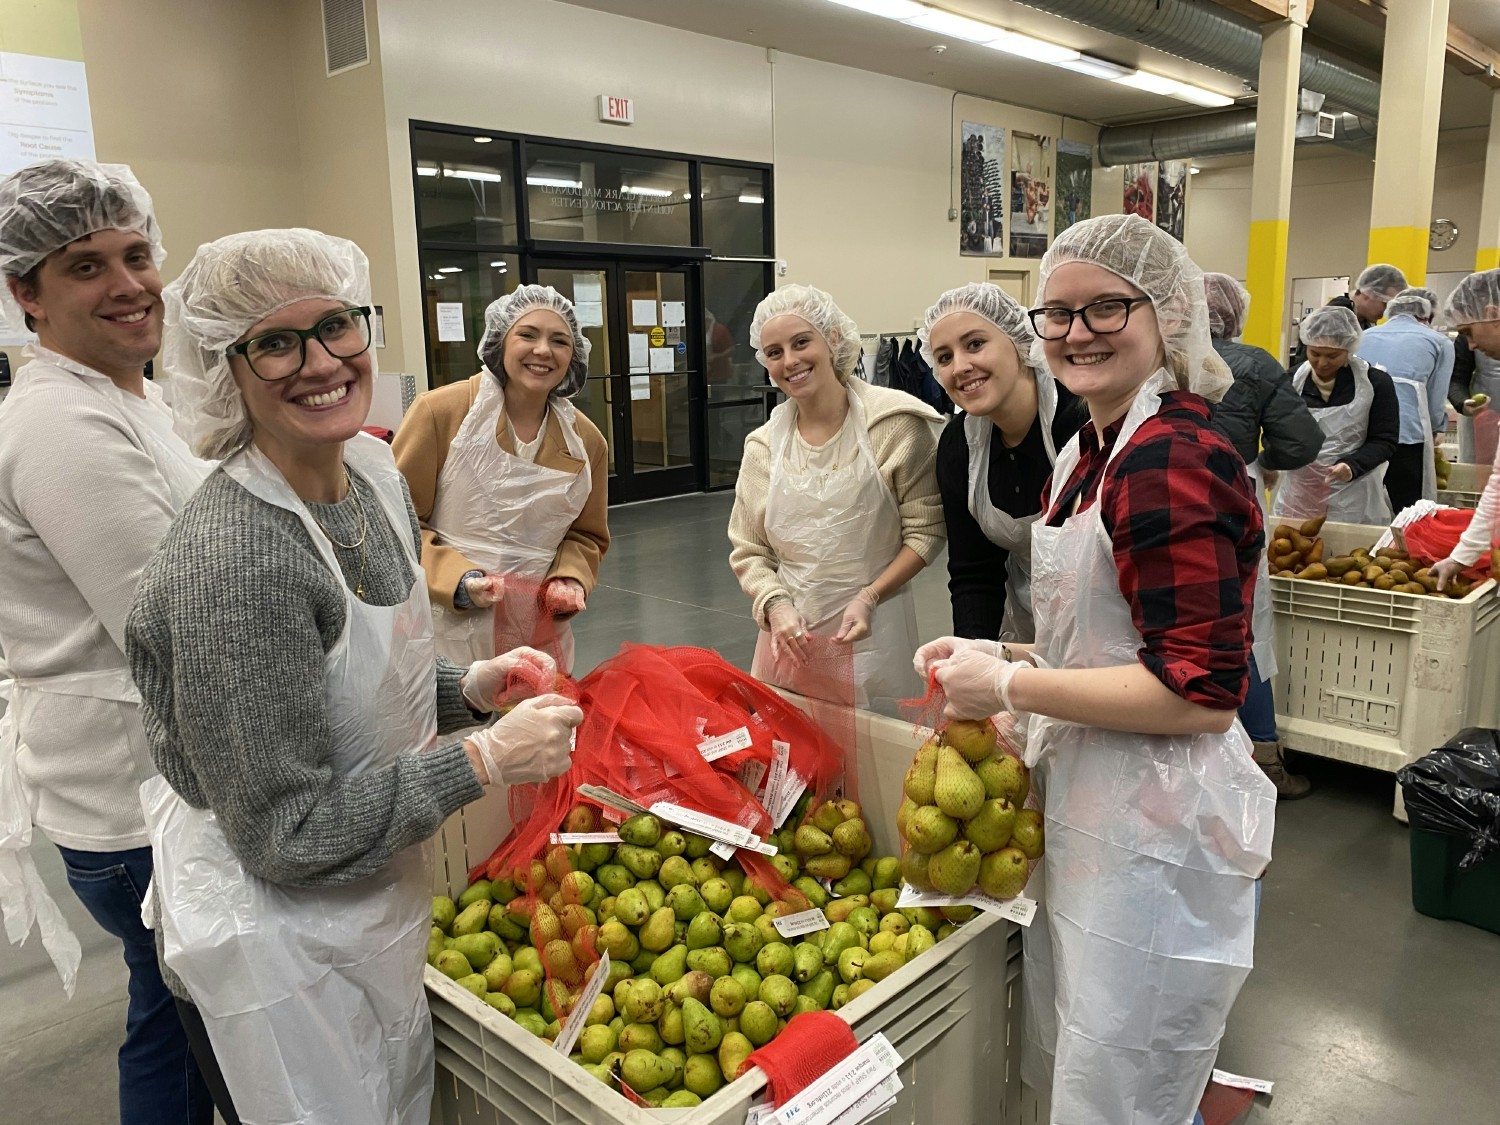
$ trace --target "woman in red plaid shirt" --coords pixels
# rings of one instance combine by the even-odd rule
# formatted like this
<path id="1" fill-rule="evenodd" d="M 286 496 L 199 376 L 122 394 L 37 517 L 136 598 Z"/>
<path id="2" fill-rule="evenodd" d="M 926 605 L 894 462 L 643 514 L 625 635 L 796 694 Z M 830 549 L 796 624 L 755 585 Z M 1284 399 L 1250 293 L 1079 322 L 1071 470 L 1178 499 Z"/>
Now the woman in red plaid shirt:
<path id="1" fill-rule="evenodd" d="M 1074 226 L 1059 237 L 1042 262 L 1042 305 L 1030 312 L 1041 355 L 1057 378 L 1087 402 L 1091 420 L 1059 455 L 1032 547 L 1036 645 L 1020 647 L 946 637 L 918 650 L 917 670 L 937 676 L 955 718 L 1012 711 L 1028 716 L 1026 757 L 1044 797 L 1047 835 L 1044 913 L 1026 933 L 1027 1044 L 1022 1078 L 1051 1094 L 1052 1122 L 1097 1125 L 1187 1125 L 1208 1081 L 1227 1014 L 1251 965 L 1255 881 L 1269 860 L 1276 798 L 1234 713 L 1246 693 L 1251 638 L 1250 611 L 1264 535 L 1259 507 L 1239 454 L 1210 427 L 1209 402 L 1230 386 L 1231 374 L 1212 350 L 1201 272 L 1176 240 L 1138 216 L 1103 216 Z"/>

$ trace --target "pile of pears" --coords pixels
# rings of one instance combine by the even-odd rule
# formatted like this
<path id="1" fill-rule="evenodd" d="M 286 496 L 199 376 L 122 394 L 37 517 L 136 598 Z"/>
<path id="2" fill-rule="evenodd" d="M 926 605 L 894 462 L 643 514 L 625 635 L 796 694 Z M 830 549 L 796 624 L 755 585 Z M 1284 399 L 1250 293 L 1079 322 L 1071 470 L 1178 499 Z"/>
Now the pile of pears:
<path id="1" fill-rule="evenodd" d="M 455 900 L 435 897 L 428 963 L 535 1035 L 552 1041 L 608 951 L 610 976 L 590 1011 L 570 1058 L 606 1085 L 625 1085 L 651 1106 L 693 1107 L 738 1075 L 749 1053 L 775 1038 L 798 1012 L 839 1009 L 928 949 L 975 913 L 971 907 L 896 910 L 902 867 L 897 857 L 870 857 L 870 837 L 857 802 L 813 802 L 805 796 L 784 829 L 766 838 L 779 849 L 770 861 L 792 887 L 775 898 L 738 866 L 710 854 L 711 839 L 673 828 L 647 813 L 619 825 L 620 844 L 556 845 L 508 878 L 475 881 Z M 830 927 L 800 937 L 782 938 L 773 920 L 808 909 L 821 909 Z M 578 805 L 563 824 L 566 831 L 597 831 L 593 809 Z"/>
<path id="2" fill-rule="evenodd" d="M 1023 807 L 1030 793 L 1030 772 L 1021 760 L 1000 747 L 996 728 L 989 720 L 956 720 L 920 746 L 905 777 L 903 800 L 896 819 L 903 846 L 900 869 L 905 880 L 917 889 L 957 897 L 977 891 L 999 901 L 1014 898 L 1025 888 L 1033 862 L 1043 856 L 1044 840 L 1042 816 L 1036 809 Z"/>

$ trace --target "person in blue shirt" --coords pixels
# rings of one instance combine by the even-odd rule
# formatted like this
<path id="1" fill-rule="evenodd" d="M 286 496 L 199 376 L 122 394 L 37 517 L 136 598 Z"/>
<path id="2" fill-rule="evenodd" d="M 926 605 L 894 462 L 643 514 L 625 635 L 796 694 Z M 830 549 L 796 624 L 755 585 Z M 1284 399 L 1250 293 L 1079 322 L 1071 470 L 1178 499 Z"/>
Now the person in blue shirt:
<path id="1" fill-rule="evenodd" d="M 1436 483 L 1433 448 L 1447 427 L 1447 396 L 1454 363 L 1454 343 L 1430 327 L 1436 303 L 1430 290 L 1406 288 L 1386 305 L 1387 321 L 1365 331 L 1357 355 L 1387 370 L 1392 377 L 1400 407 L 1400 437 L 1386 474 L 1385 487 L 1395 513 L 1423 498 L 1436 499 Z"/>

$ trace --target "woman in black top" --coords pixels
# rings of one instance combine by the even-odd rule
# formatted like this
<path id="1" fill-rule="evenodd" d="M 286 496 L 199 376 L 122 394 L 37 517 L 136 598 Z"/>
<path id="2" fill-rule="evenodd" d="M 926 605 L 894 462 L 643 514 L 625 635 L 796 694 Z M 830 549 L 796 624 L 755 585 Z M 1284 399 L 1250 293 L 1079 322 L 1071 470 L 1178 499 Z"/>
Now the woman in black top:
<path id="1" fill-rule="evenodd" d="M 1033 334 L 1024 309 L 996 285 L 976 283 L 945 292 L 927 312 L 919 336 L 922 352 L 943 388 L 964 413 L 950 420 L 939 442 L 936 470 L 948 533 L 949 584 L 955 634 L 961 637 L 1033 642 L 1029 582 L 1030 524 L 1041 511 L 1043 492 L 1057 454 L 1088 418 L 1084 405 L 1043 366 L 1030 366 Z"/>

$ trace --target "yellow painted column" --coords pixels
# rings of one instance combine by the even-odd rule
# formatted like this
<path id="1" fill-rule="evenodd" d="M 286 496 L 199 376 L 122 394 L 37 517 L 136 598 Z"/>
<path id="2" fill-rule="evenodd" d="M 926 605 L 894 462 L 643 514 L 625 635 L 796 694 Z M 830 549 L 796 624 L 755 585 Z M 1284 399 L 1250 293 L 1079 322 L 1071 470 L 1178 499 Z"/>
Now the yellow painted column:
<path id="1" fill-rule="evenodd" d="M 1247 343 L 1264 348 L 1280 361 L 1284 358 L 1283 333 L 1286 306 L 1287 254 L 1303 25 L 1295 20 L 1264 25 L 1259 77 L 1246 282 L 1252 297 L 1242 339 Z"/>
<path id="2" fill-rule="evenodd" d="M 1387 7 L 1379 118 L 1368 253 L 1368 263 L 1385 262 L 1398 266 L 1412 285 L 1421 285 L 1426 278 L 1436 152 L 1446 48 L 1449 0 L 1403 0 Z"/>
<path id="3" fill-rule="evenodd" d="M 1475 267 L 1477 271 L 1500 268 L 1500 89 L 1492 91 L 1492 103 L 1478 235 L 1478 247 Z"/>

